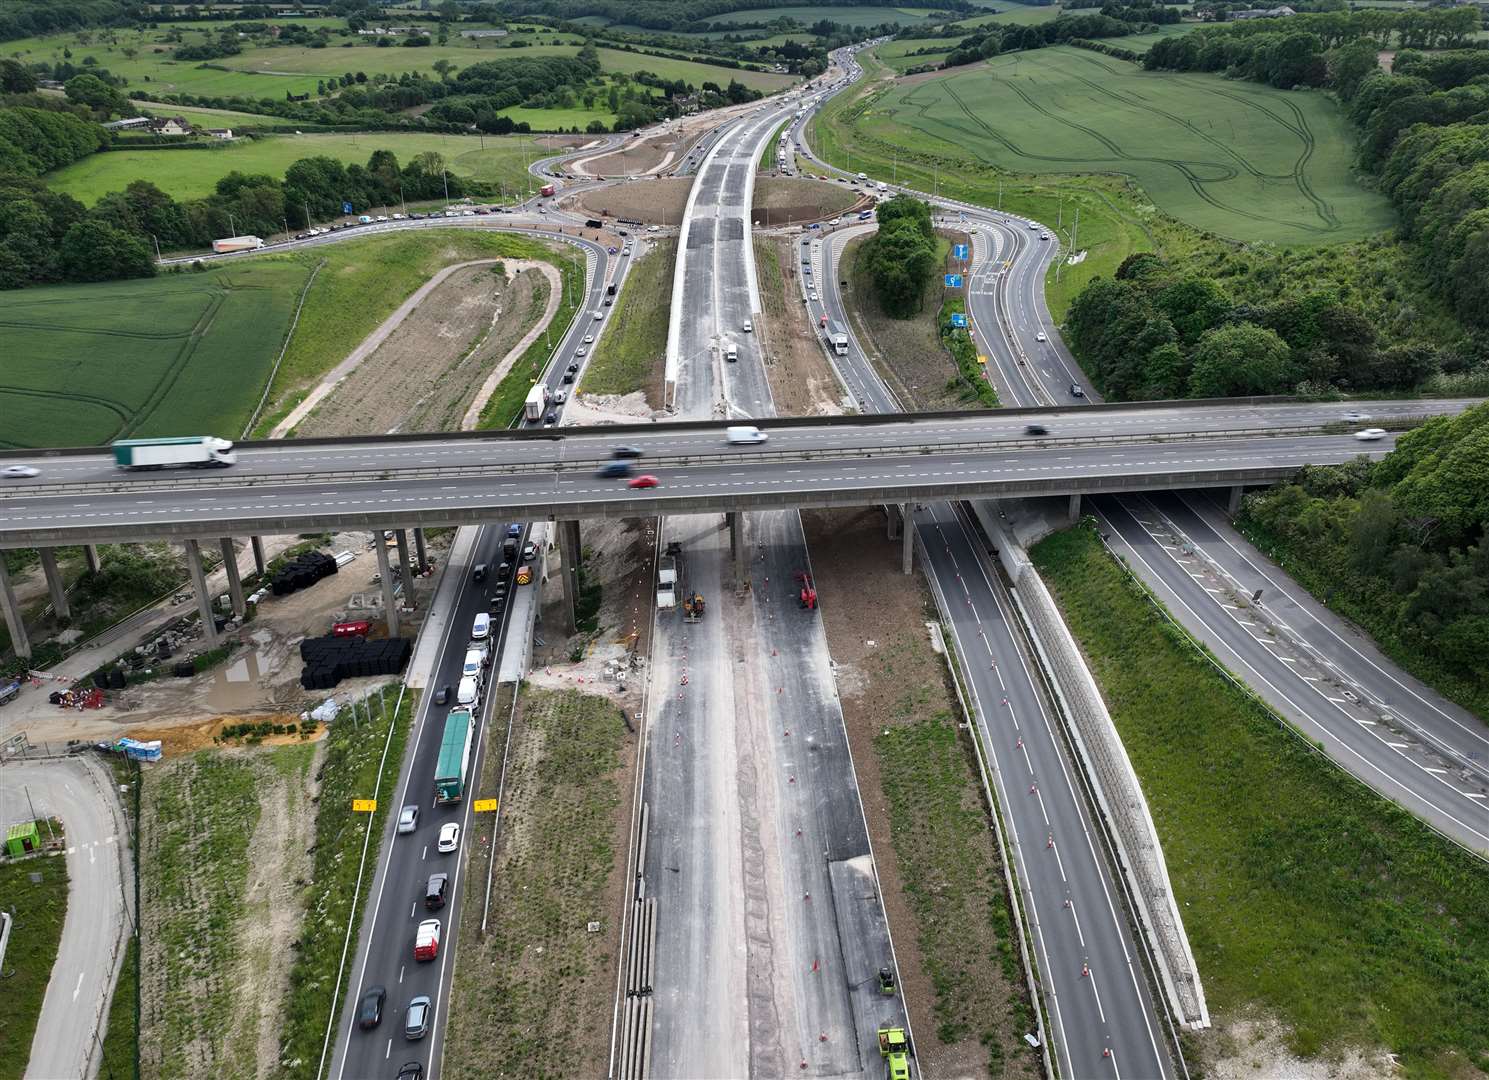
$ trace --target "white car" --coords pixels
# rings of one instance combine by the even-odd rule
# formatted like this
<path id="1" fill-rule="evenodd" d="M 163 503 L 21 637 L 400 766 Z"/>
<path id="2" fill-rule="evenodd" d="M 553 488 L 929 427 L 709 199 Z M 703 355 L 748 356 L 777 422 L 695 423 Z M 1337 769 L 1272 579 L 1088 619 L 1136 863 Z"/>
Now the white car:
<path id="1" fill-rule="evenodd" d="M 582 358 L 588 355 L 588 348 L 582 345 L 576 349 L 576 357 Z"/>
<path id="2" fill-rule="evenodd" d="M 1344 413 L 1342 419 L 1347 422 L 1364 422 L 1372 419 L 1369 414 L 1359 411 L 1352 411 Z"/>
<path id="3" fill-rule="evenodd" d="M 747 333 L 752 332 L 752 321 L 746 320 L 742 326 L 742 331 Z"/>
<path id="4" fill-rule="evenodd" d="M 1387 433 L 1384 429 L 1376 428 L 1367 428 L 1356 432 L 1354 436 L 1357 440 L 1366 441 L 1375 441 L 1383 439 Z"/>
<path id="5" fill-rule="evenodd" d="M 594 334 L 586 334 L 583 338 L 583 344 L 588 345 L 592 344 L 594 341 Z"/>
<path id="6" fill-rule="evenodd" d="M 39 475 L 39 471 L 37 468 L 25 465 L 13 465 L 5 468 L 2 475 L 6 478 L 12 479 L 27 478 L 32 478 Z"/>
<path id="7" fill-rule="evenodd" d="M 457 850 L 459 845 L 460 827 L 459 822 L 446 822 L 439 830 L 437 845 L 437 850 L 441 853 L 451 853 Z"/>
<path id="8" fill-rule="evenodd" d="M 1043 331 L 1036 333 L 1036 341 L 1042 343 L 1048 341 L 1047 336 Z"/>

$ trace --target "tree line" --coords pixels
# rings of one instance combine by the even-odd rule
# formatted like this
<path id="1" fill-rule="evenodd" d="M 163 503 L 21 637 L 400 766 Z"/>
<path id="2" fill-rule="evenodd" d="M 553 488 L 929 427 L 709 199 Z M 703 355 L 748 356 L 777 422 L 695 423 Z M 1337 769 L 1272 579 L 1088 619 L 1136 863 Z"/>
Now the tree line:
<path id="1" fill-rule="evenodd" d="M 443 157 L 434 151 L 419 154 L 403 167 L 391 151 L 377 150 L 363 167 L 320 156 L 301 159 L 290 165 L 282 179 L 233 171 L 218 181 L 212 196 L 180 203 L 148 181 L 134 181 L 122 192 L 109 193 L 89 210 L 71 196 L 54 192 L 33 176 L 0 169 L 0 289 L 55 282 L 87 282 L 153 276 L 155 252 L 207 247 L 213 239 L 236 234 L 268 235 L 341 216 L 346 202 L 357 212 L 410 200 L 434 199 L 463 196 L 472 185 L 447 171 Z M 0 120 L 22 110 L 0 110 Z"/>
<path id="2" fill-rule="evenodd" d="M 1113 279 L 1096 278 L 1074 299 L 1065 325 L 1066 339 L 1104 395 L 1123 401 L 1288 393 L 1299 387 L 1311 392 L 1352 391 L 1392 391 L 1412 389 L 1431 373 L 1460 362 L 1455 354 L 1414 342 L 1383 346 L 1372 323 L 1333 289 L 1306 290 L 1268 304 L 1236 304 L 1217 281 L 1203 275 L 1176 271 L 1152 253 L 1139 253 L 1124 260 Z"/>
<path id="3" fill-rule="evenodd" d="M 1401 436 L 1394 451 L 1376 465 L 1362 458 L 1345 466 L 1305 469 L 1295 482 L 1246 497 L 1241 521 L 1247 532 L 1319 598 L 1363 626 L 1394 657 L 1483 715 L 1489 707 L 1489 536 L 1489 406 L 1480 405 L 1458 416 L 1438 418 Z"/>
<path id="4" fill-rule="evenodd" d="M 593 16 L 603 17 L 612 22 L 643 27 L 652 30 L 689 31 L 707 31 L 715 17 L 735 12 L 801 6 L 798 0 L 497 0 L 475 5 L 472 17 L 481 20 L 500 20 L 540 14 L 563 21 Z M 972 14 L 980 10 L 971 0 L 937 0 L 936 9 Z M 862 5 L 860 0 L 824 0 L 811 6 L 851 9 Z"/>
<path id="5" fill-rule="evenodd" d="M 878 228 L 875 234 L 863 242 L 860 258 L 871 278 L 880 308 L 891 318 L 910 319 L 920 310 L 926 286 L 937 270 L 936 245 L 930 205 L 908 196 L 898 195 L 876 207 Z"/>
<path id="6" fill-rule="evenodd" d="M 1146 16 L 1159 16 L 1158 21 L 1177 21 L 1178 12 L 1146 5 L 1139 7 L 1108 5 L 1102 12 L 1071 16 L 1061 15 L 1050 21 L 1035 25 L 989 24 L 973 35 L 964 38 L 946 58 L 941 67 L 950 68 L 978 62 L 1004 53 L 1035 49 L 1077 40 L 1117 37 L 1156 29 L 1157 23 Z M 1138 21 L 1130 21 L 1124 16 L 1129 12 L 1142 18 Z M 1122 16 L 1107 13 L 1108 8 Z"/>

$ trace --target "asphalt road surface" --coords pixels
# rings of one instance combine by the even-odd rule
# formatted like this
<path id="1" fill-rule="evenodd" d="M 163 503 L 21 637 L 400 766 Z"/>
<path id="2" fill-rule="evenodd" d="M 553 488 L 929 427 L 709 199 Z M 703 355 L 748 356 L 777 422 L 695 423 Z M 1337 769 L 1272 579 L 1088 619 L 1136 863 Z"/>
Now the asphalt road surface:
<path id="1" fill-rule="evenodd" d="M 132 902 L 132 873 L 124 818 L 107 768 L 95 759 L 81 758 L 8 762 L 0 769 L 0 820 L 9 823 L 37 817 L 60 817 L 67 833 L 68 905 L 58 952 L 33 1040 L 26 1076 L 30 1080 L 55 1080 L 93 1075 L 97 1067 L 98 1037 L 104 1024 L 132 918 L 125 905 Z"/>

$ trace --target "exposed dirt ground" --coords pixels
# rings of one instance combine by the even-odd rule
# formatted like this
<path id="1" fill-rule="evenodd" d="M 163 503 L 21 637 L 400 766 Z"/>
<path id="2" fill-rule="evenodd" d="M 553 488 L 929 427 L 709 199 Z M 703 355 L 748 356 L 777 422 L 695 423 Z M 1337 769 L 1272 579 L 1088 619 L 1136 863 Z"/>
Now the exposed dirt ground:
<path id="1" fill-rule="evenodd" d="M 640 175 L 653 170 L 664 170 L 677 167 L 704 132 L 693 129 L 679 129 L 642 139 L 633 139 L 619 149 L 598 157 L 589 158 L 578 162 L 574 171 L 591 176 L 619 177 Z"/>
<path id="2" fill-rule="evenodd" d="M 849 285 L 843 292 L 844 303 L 855 331 L 879 371 L 906 407 L 921 410 L 955 409 L 968 407 L 961 388 L 947 385 L 959 376 L 952 359 L 941 343 L 936 321 L 943 290 L 939 275 L 926 285 L 921 312 L 909 319 L 893 319 L 883 314 L 874 295 L 872 280 L 858 258 L 868 237 L 850 240 L 839 265 L 840 275 Z M 954 243 L 969 242 L 964 234 L 939 230 Z"/>
<path id="3" fill-rule="evenodd" d="M 675 227 L 680 223 L 693 178 L 639 179 L 619 186 L 581 192 L 562 204 L 579 212 Z M 771 226 L 825 220 L 846 212 L 864 201 L 856 188 L 801 178 L 761 177 L 756 183 L 752 219 Z"/>
<path id="4" fill-rule="evenodd" d="M 756 185 L 752 210 L 752 220 L 765 227 L 786 226 L 824 220 L 872 205 L 873 198 L 846 184 L 826 183 L 814 179 L 779 177 L 761 177 Z"/>
<path id="5" fill-rule="evenodd" d="M 809 326 L 800 297 L 798 282 L 800 264 L 798 243 L 790 237 L 755 237 L 763 313 L 757 330 L 766 360 L 766 370 L 778 413 L 786 416 L 839 415 L 847 411 L 846 398 L 813 329 Z"/>
<path id="6" fill-rule="evenodd" d="M 1199 1069 L 1210 1080 L 1255 1080 L 1259 1078 L 1286 1077 L 1290 1080 L 1378 1080 L 1405 1075 L 1403 1070 L 1387 1051 L 1380 1048 L 1366 1049 L 1350 1048 L 1334 1058 L 1303 1060 L 1289 1052 L 1286 1045 L 1286 1033 L 1281 1024 L 1271 1019 L 1237 1018 L 1217 1021 L 1216 1027 L 1188 1044 L 1200 1046 L 1199 1060 L 1189 1059 L 1190 1069 Z M 1475 1075 L 1465 1062 L 1463 1076 Z"/>
<path id="7" fill-rule="evenodd" d="M 890 832 L 890 809 L 876 737 L 891 727 L 927 722 L 942 714 L 960 715 L 945 663 L 932 646 L 926 624 L 939 618 L 920 575 L 906 576 L 899 572 L 899 542 L 887 540 L 882 511 L 869 509 L 802 512 L 802 516 L 853 758 L 898 960 L 905 999 L 910 1007 L 918 1062 L 926 1077 L 987 1077 L 989 1056 L 974 1029 L 948 1045 L 938 1038 L 943 1018 L 934 1011 L 935 989 L 923 943 L 936 928 L 920 926 L 908 897 L 907 880 Z M 972 971 L 957 988 L 966 1005 L 986 1016 L 1005 1017 L 1022 994 L 1022 987 L 1008 983 L 996 961 L 998 939 L 981 903 L 982 915 L 958 912 L 954 945 L 960 955 L 986 959 L 961 968 Z M 1036 1056 L 1016 1053 L 1010 1034 L 1001 1076 L 1034 1078 L 1039 1072 Z M 1001 865 L 990 827 L 961 856 L 992 868 Z M 966 800 L 978 802 L 978 785 L 969 760 L 965 772 Z M 937 958 L 943 971 L 955 966 L 944 953 Z M 948 936 L 937 938 L 947 950 Z"/>
<path id="8" fill-rule="evenodd" d="M 338 434 L 351 430 L 378 433 L 397 431 L 427 431 L 457 428 L 477 386 L 544 312 L 548 286 L 541 272 L 524 260 L 498 260 L 457 270 L 437 286 L 350 375 L 295 428 L 299 436 Z"/>

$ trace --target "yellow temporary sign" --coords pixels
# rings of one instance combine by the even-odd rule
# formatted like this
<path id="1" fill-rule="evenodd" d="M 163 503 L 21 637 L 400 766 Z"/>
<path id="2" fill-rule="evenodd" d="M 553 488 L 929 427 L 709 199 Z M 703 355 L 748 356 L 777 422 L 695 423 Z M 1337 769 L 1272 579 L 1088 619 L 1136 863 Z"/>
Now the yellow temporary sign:
<path id="1" fill-rule="evenodd" d="M 354 799 L 352 803 L 352 808 L 354 813 L 372 813 L 376 811 L 377 803 L 375 799 Z"/>
<path id="2" fill-rule="evenodd" d="M 482 799 L 474 800 L 472 806 L 473 810 L 478 813 L 496 811 L 498 807 L 498 800 L 494 798 Z"/>
<path id="3" fill-rule="evenodd" d="M 986 365 L 988 361 L 988 357 L 985 355 L 978 355 L 978 363 L 981 365 Z"/>

